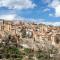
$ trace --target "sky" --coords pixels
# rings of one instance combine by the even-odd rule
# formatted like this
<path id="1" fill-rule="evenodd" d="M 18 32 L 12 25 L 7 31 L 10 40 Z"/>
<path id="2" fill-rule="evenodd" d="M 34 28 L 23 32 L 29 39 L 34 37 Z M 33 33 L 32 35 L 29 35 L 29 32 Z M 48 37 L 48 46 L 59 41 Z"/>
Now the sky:
<path id="1" fill-rule="evenodd" d="M 57 22 L 53 24 L 60 24 L 59 21 L 60 23 L 60 0 L 0 0 L 0 19 L 13 20 L 22 20 L 29 21 L 42 22 Z"/>

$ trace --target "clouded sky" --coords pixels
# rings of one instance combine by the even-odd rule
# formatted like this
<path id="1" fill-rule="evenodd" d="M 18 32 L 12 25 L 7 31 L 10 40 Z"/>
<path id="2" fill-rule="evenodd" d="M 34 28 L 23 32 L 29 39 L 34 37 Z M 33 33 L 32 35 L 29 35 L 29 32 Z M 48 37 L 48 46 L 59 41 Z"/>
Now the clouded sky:
<path id="1" fill-rule="evenodd" d="M 8 19 L 12 20 L 16 19 L 23 20 L 31 21 L 40 22 L 59 22 L 60 20 L 60 0 L 0 0 L 0 19 L 6 19 L 10 20 Z"/>

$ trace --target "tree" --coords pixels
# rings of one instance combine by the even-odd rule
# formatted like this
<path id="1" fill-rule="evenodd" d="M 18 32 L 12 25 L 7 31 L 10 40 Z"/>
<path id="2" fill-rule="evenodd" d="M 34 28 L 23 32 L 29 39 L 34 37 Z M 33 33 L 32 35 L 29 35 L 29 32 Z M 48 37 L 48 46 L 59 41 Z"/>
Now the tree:
<path id="1" fill-rule="evenodd" d="M 14 36 L 9 35 L 6 37 L 4 37 L 3 41 L 2 39 L 1 47 L 3 47 L 2 51 L 3 51 L 2 55 L 3 53 L 3 58 L 9 59 L 13 58 L 11 59 L 13 60 L 17 58 L 21 60 L 22 60 L 23 57 L 22 54 L 18 48 L 15 44 L 19 45 L 17 43 L 17 41 Z M 11 42 L 11 43 L 10 44 L 10 42 Z M 0 49 L 0 51 L 1 51 L 1 50 Z"/>

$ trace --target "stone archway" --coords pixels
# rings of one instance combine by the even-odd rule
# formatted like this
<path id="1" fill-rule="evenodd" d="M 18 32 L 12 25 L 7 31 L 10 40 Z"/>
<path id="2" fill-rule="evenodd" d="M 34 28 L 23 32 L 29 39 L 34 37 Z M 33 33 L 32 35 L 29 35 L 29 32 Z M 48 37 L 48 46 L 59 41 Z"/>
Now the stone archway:
<path id="1" fill-rule="evenodd" d="M 60 44 L 60 34 L 56 34 L 55 39 L 54 40 L 56 44 Z"/>
<path id="2" fill-rule="evenodd" d="M 60 34 L 58 33 L 56 34 L 54 36 L 54 34 L 51 36 L 52 44 L 53 45 L 56 47 L 60 46 Z"/>

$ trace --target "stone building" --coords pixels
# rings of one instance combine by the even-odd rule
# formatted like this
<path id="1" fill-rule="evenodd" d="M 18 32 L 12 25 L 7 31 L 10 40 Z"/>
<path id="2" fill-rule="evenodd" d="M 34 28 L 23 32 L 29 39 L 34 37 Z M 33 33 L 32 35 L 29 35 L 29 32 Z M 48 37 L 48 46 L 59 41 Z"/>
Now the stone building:
<path id="1" fill-rule="evenodd" d="M 3 27 L 4 25 L 4 31 L 11 31 L 11 21 L 4 21 Z"/>

